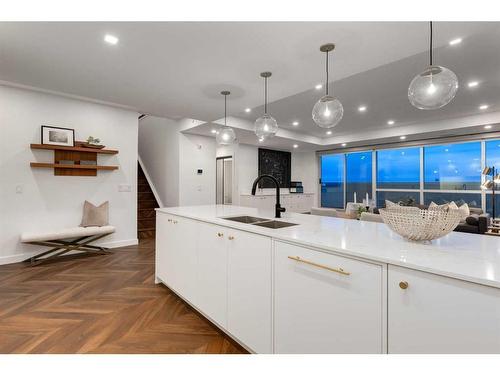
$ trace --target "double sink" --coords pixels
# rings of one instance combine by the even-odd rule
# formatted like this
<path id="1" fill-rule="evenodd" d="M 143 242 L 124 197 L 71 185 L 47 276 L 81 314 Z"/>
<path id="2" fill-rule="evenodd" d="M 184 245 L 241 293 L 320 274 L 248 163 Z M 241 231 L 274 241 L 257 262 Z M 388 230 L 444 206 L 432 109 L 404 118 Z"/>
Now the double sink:
<path id="1" fill-rule="evenodd" d="M 237 216 L 233 217 L 223 217 L 220 219 L 228 220 L 236 222 L 248 224 L 274 229 L 284 228 L 286 227 L 298 225 L 298 224 L 291 223 L 282 221 L 273 220 L 262 218 L 250 216 Z"/>

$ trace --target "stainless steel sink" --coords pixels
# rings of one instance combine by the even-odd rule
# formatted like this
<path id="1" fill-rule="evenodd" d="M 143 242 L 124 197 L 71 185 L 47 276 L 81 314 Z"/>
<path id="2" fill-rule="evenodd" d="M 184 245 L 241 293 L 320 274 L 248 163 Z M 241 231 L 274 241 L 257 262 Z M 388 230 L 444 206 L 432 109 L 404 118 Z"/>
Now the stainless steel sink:
<path id="1" fill-rule="evenodd" d="M 260 226 L 273 229 L 277 229 L 286 227 L 298 225 L 298 224 L 291 223 L 287 222 L 272 220 L 271 221 L 267 221 L 254 223 L 252 225 Z"/>
<path id="2" fill-rule="evenodd" d="M 228 220 L 242 223 L 251 224 L 259 222 L 269 221 L 269 219 L 262 218 L 249 216 L 238 216 L 234 217 L 224 217 L 221 219 Z"/>

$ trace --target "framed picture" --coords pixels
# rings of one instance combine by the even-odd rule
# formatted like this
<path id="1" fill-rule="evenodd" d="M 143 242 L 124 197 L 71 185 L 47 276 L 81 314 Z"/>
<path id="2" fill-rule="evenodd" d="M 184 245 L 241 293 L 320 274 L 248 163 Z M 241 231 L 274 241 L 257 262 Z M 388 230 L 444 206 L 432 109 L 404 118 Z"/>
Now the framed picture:
<path id="1" fill-rule="evenodd" d="M 65 128 L 49 126 L 41 126 L 41 143 L 44 144 L 62 146 L 66 146 L 73 147 L 75 144 L 75 140 L 74 129 Z"/>

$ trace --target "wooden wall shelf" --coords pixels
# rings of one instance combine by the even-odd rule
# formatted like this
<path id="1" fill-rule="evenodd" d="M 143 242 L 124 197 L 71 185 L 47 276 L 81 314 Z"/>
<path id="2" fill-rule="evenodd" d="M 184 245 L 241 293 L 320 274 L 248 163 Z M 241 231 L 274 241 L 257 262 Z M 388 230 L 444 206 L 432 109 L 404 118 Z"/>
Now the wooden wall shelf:
<path id="1" fill-rule="evenodd" d="M 93 165 L 61 164 L 32 162 L 31 161 L 30 166 L 34 168 L 48 168 L 71 169 L 79 169 L 100 170 L 114 170 L 118 169 L 118 166 L 111 166 Z"/>
<path id="2" fill-rule="evenodd" d="M 32 149 L 55 150 L 70 151 L 83 152 L 103 154 L 118 154 L 118 150 L 108 149 L 98 149 L 82 147 L 55 146 L 54 145 L 38 144 L 31 144 L 30 147 Z"/>
<path id="3" fill-rule="evenodd" d="M 100 149 L 81 147 L 58 146 L 41 144 L 31 144 L 29 148 L 33 149 L 54 151 L 54 163 L 47 163 L 31 162 L 30 165 L 33 168 L 50 168 L 54 169 L 54 175 L 75 176 L 96 176 L 98 170 L 109 171 L 117 170 L 119 166 L 109 166 L 97 165 L 97 154 L 117 154 L 119 150 L 105 149 Z M 82 164 L 82 161 L 87 162 Z"/>

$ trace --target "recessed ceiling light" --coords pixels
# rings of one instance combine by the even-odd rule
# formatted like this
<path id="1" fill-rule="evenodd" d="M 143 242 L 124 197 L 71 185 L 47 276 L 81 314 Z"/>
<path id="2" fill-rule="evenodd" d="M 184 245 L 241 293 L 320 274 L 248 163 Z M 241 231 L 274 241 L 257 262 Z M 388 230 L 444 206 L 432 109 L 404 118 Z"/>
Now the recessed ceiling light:
<path id="1" fill-rule="evenodd" d="M 298 144 L 294 144 L 293 147 L 294 148 L 298 148 Z"/>
<path id="2" fill-rule="evenodd" d="M 343 146 L 341 147 L 344 147 L 348 145 L 345 143 L 340 144 Z"/>
<path id="3" fill-rule="evenodd" d="M 449 45 L 456 45 L 461 43 L 462 42 L 462 38 L 458 38 L 451 40 L 449 43 Z"/>
<path id="4" fill-rule="evenodd" d="M 261 137 L 260 139 L 259 137 L 259 142 L 263 142 L 264 140 L 265 139 Z"/>
<path id="5" fill-rule="evenodd" d="M 108 44 L 115 45 L 118 43 L 119 39 L 117 37 L 110 34 L 106 34 L 104 37 L 104 41 L 108 43 Z"/>
<path id="6" fill-rule="evenodd" d="M 360 106 L 359 108 L 358 106 L 358 111 L 362 112 L 366 111 L 367 107 L 366 109 L 366 106 Z"/>
<path id="7" fill-rule="evenodd" d="M 251 108 L 246 108 L 245 111 L 247 113 L 251 112 Z"/>
<path id="8" fill-rule="evenodd" d="M 217 130 L 216 129 L 212 129 L 211 132 L 212 134 L 216 134 L 217 132 Z"/>
<path id="9" fill-rule="evenodd" d="M 299 122 L 297 121 L 295 121 L 291 124 L 294 126 L 298 126 L 299 124 Z"/>
<path id="10" fill-rule="evenodd" d="M 316 90 L 318 90 L 322 89 L 323 85 L 321 84 L 317 84 L 315 87 Z"/>
<path id="11" fill-rule="evenodd" d="M 486 129 L 490 129 L 493 127 L 490 125 L 485 125 L 484 128 Z"/>
<path id="12" fill-rule="evenodd" d="M 328 131 L 327 130 L 326 135 L 331 135 L 332 133 L 332 131 Z"/>
<path id="13" fill-rule="evenodd" d="M 400 136 L 401 141 L 402 140 L 406 139 L 406 136 Z"/>
<path id="14" fill-rule="evenodd" d="M 488 109 L 489 106 L 485 104 L 483 104 L 479 106 L 479 109 L 482 110 Z"/>
<path id="15" fill-rule="evenodd" d="M 468 87 L 470 88 L 475 87 L 479 85 L 479 82 L 477 81 L 472 81 L 468 83 Z"/>
<path id="16" fill-rule="evenodd" d="M 394 120 L 390 120 L 388 121 L 387 122 L 388 125 L 392 125 L 396 122 Z"/>

